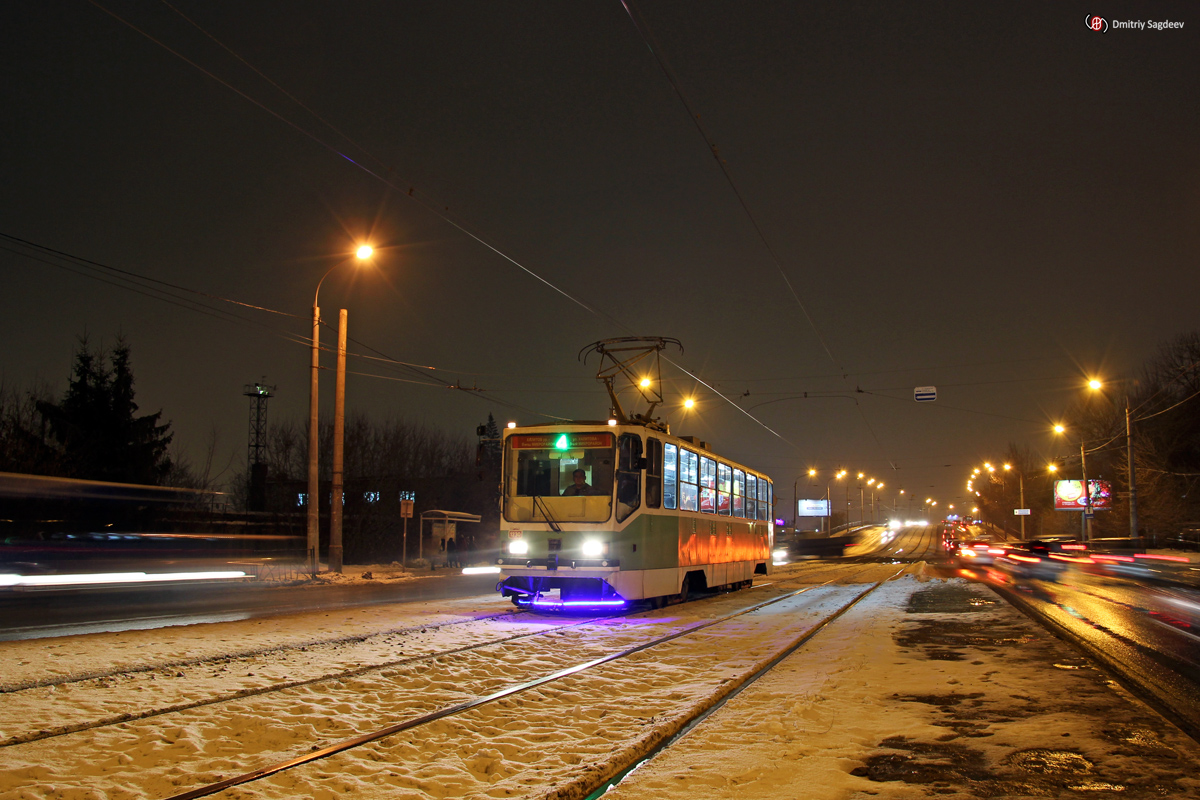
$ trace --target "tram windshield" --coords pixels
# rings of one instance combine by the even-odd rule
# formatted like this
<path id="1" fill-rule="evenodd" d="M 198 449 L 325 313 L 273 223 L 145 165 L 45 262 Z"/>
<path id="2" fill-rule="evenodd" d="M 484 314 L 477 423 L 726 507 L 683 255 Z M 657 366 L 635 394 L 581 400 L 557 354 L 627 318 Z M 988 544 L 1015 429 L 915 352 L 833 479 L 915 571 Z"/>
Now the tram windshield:
<path id="1" fill-rule="evenodd" d="M 589 519 L 606 519 L 610 516 L 615 470 L 615 436 L 606 432 L 555 432 L 532 434 L 514 434 L 506 440 L 504 465 L 506 498 L 564 498 L 552 501 L 551 510 L 566 505 L 571 507 L 562 509 L 563 518 L 573 519 L 582 514 Z M 523 517 L 524 502 L 513 506 L 506 503 L 506 517 L 512 519 Z M 566 498 L 591 498 L 582 502 Z M 530 513 L 541 514 L 531 506 Z"/>

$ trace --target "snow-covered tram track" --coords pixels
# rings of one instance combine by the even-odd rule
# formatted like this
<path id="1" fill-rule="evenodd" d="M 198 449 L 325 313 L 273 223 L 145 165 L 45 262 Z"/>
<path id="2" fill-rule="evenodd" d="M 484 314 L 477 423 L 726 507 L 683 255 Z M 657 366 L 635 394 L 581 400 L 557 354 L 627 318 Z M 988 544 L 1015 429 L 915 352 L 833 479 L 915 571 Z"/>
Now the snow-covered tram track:
<path id="1" fill-rule="evenodd" d="M 606 793 L 608 789 L 620 783 L 625 777 L 669 748 L 706 719 L 739 694 L 749 688 L 782 662 L 786 658 L 805 645 L 814 637 L 889 580 L 894 579 L 906 570 L 901 569 L 889 578 L 872 584 L 836 611 L 809 629 L 754 673 L 748 676 L 729 691 L 717 699 L 708 707 L 699 711 L 676 732 L 663 740 L 645 755 L 593 788 L 586 796 L 586 800 L 594 800 Z"/>
<path id="2" fill-rule="evenodd" d="M 36 729 L 0 737 L 0 749 L 41 740 L 210 706 L 214 706 L 264 695 L 361 677 L 373 672 L 416 664 L 533 637 L 550 635 L 570 628 L 591 624 L 612 617 L 612 614 L 584 619 L 575 619 L 567 624 L 488 639 L 476 643 L 324 673 L 302 679 L 284 680 L 182 702 L 168 703 L 135 711 L 120 711 L 84 721 L 40 727 L 36 720 L 29 720 Z M 200 668 L 226 664 L 233 661 L 305 650 L 314 647 L 357 643 L 375 638 L 436 630 L 450 626 L 502 620 L 514 620 L 529 613 L 523 610 L 468 620 L 457 620 L 392 630 L 359 637 L 343 637 L 281 648 L 266 649 L 189 661 L 149 665 L 130 670 L 114 670 L 81 677 L 72 677 L 56 682 L 41 681 L 32 685 L 3 692 L 11 697 L 5 702 L 16 702 L 21 693 L 36 689 L 57 689 L 86 681 L 100 681 L 126 678 L 156 671 L 176 669 L 183 666 Z"/>
<path id="3" fill-rule="evenodd" d="M 172 691 L 171 680 L 155 682 L 155 676 L 183 677 L 183 670 L 261 669 L 256 663 L 265 656 L 275 658 L 327 648 L 349 647 L 379 640 L 420 634 L 443 633 L 453 628 L 512 622 L 531 615 L 529 611 L 509 611 L 501 613 L 394 628 L 362 635 L 310 639 L 286 645 L 222 653 L 194 659 L 177 659 L 25 682 L 0 689 L 10 707 L 17 707 L 32 695 L 22 731 L 0 730 L 0 749 L 86 731 L 288 691 L 362 677 L 373 672 L 418 664 L 528 638 L 553 635 L 568 629 L 594 624 L 620 615 L 614 614 L 584 618 L 575 617 L 566 623 L 422 653 L 286 680 L 279 680 L 176 702 L 143 697 L 139 709 L 129 711 L 125 698 L 85 710 L 72 708 L 66 696 L 93 688 L 115 690 L 140 680 L 139 692 L 151 693 L 157 689 Z M 830 565 L 814 565 L 800 574 L 783 577 L 775 583 L 812 582 L 815 576 L 831 571 Z M 45 692 L 57 693 L 62 702 L 55 703 L 53 721 L 37 714 L 38 696 Z"/>
<path id="4" fill-rule="evenodd" d="M 216 794 L 235 787 L 253 783 L 421 728 L 475 711 L 583 673 L 632 658 L 681 639 L 706 632 L 712 636 L 718 626 L 727 626 L 745 617 L 817 589 L 829 587 L 839 581 L 851 582 L 869 570 L 863 570 L 854 575 L 831 579 L 819 585 L 809 585 L 728 613 L 587 661 L 581 662 L 529 680 L 507 686 L 484 696 L 480 696 L 325 746 L 302 755 L 169 796 L 166 800 L 191 800 Z M 583 774 L 549 793 L 557 797 L 580 797 L 611 780 L 613 772 L 625 774 L 652 754 L 673 742 L 734 696 L 753 683 L 887 581 L 895 578 L 907 569 L 903 568 L 860 590 L 861 584 L 850 583 L 851 597 L 844 602 L 839 597 L 833 610 L 825 610 L 796 637 L 789 636 L 785 646 L 757 659 L 734 677 L 721 680 L 709 694 L 664 725 L 660 725 L 647 736 L 626 745 L 628 763 L 602 774 L 585 766 Z M 311 789 L 288 785 L 287 793 L 306 792 Z M 455 745 L 443 743 L 442 747 L 456 750 Z M 265 785 L 260 791 L 273 794 Z"/>
<path id="5" fill-rule="evenodd" d="M 478 616 L 467 619 L 451 619 L 387 629 L 364 634 L 332 636 L 279 645 L 246 649 L 199 658 L 173 659 L 135 666 L 119 666 L 102 670 L 91 670 L 81 673 L 8 683 L 0 682 L 0 696 L 46 687 L 62 687 L 72 684 L 147 673 L 159 670 L 201 666 L 218 662 L 226 663 L 232 660 L 246 660 L 266 656 L 272 656 L 324 647 L 335 647 L 358 644 L 374 639 L 392 636 L 401 636 L 491 620 L 510 619 L 525 612 L 507 611 L 502 613 Z"/>

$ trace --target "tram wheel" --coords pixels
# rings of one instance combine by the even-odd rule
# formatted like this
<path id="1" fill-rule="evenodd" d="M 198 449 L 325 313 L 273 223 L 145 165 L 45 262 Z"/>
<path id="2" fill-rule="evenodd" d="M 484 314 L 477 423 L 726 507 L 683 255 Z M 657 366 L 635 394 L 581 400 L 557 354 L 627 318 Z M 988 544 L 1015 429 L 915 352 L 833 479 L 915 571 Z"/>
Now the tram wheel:
<path id="1" fill-rule="evenodd" d="M 690 575 L 685 575 L 681 587 L 679 597 L 680 603 L 685 602 L 689 599 L 690 585 L 691 580 Z"/>

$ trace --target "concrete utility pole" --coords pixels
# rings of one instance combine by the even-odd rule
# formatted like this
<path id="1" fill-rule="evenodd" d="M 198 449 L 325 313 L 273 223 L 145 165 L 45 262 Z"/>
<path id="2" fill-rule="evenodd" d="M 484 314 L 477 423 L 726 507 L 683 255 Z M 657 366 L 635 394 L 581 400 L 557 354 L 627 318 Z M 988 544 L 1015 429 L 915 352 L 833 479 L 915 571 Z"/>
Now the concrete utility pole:
<path id="1" fill-rule="evenodd" d="M 1136 469 L 1135 465 L 1128 392 L 1127 390 L 1125 414 L 1127 441 L 1127 457 L 1129 493 L 1130 527 L 1130 537 L 1134 539 L 1139 537 L 1136 495 Z"/>
<path id="2" fill-rule="evenodd" d="M 1086 542 L 1089 541 L 1090 518 L 1092 514 L 1091 495 L 1087 477 L 1086 466 L 1085 443 L 1081 440 L 1080 446 L 1081 454 L 1082 488 L 1085 500 L 1085 507 L 1081 517 L 1081 531 L 1082 541 Z"/>
<path id="3" fill-rule="evenodd" d="M 319 570 L 319 518 L 318 419 L 320 312 L 315 295 L 312 310 L 312 337 L 310 383 L 310 393 L 308 492 L 306 505 L 307 537 L 306 546 L 308 557 L 309 573 L 315 575 Z M 318 282 L 317 292 L 321 288 Z"/>
<path id="4" fill-rule="evenodd" d="M 332 484 L 330 527 L 329 566 L 331 571 L 338 573 L 343 571 L 343 469 L 346 342 L 347 338 L 347 309 L 341 309 L 339 313 L 338 346 L 337 350 L 335 394 L 333 445 Z"/>

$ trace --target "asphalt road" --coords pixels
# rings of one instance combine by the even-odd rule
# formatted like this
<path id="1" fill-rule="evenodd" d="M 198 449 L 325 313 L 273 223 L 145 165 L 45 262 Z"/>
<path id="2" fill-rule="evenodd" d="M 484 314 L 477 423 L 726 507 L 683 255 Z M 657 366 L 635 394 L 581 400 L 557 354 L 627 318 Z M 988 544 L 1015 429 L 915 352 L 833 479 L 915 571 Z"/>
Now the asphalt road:
<path id="1" fill-rule="evenodd" d="M 935 528 L 902 530 L 893 540 L 879 543 L 870 556 L 923 561 L 940 565 L 941 575 L 962 577 L 990 585 L 1006 599 L 1105 666 L 1127 686 L 1194 737 L 1200 739 L 1200 590 L 1162 580 L 1166 572 L 1144 579 L 1117 577 L 1089 572 L 1074 565 L 1054 581 L 1018 580 L 994 567 L 963 569 L 942 556 Z"/>
<path id="2" fill-rule="evenodd" d="M 27 591 L 0 593 L 0 641 L 40 638 L 267 617 L 278 614 L 403 602 L 443 600 L 490 593 L 496 584 L 496 575 L 464 575 L 441 571 L 404 583 L 381 584 L 273 586 L 250 583 L 198 584 L 129 589 L 123 588 Z"/>

